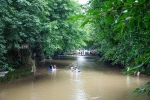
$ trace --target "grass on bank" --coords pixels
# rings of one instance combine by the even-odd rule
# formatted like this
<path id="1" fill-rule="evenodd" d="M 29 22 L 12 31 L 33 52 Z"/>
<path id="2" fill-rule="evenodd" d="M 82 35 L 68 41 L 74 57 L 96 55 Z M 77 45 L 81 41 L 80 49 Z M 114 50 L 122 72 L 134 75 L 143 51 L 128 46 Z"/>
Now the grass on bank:
<path id="1" fill-rule="evenodd" d="M 29 68 L 17 69 L 13 71 L 9 71 L 4 77 L 0 77 L 0 83 L 10 82 L 10 81 L 21 78 L 30 77 L 32 76 L 31 69 L 31 67 L 27 67 Z"/>

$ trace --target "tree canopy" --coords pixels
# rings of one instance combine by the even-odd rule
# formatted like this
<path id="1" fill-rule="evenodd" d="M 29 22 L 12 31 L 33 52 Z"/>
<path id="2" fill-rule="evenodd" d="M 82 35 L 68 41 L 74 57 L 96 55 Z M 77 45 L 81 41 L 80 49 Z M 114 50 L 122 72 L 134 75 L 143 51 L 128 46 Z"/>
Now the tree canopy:
<path id="1" fill-rule="evenodd" d="M 69 19 L 71 15 L 78 13 L 82 12 L 81 11 L 80 7 L 76 2 L 68 0 L 53 0 L 49 1 L 48 5 L 50 8 L 49 13 L 50 13 L 49 17 L 50 23 L 46 23 L 45 22 L 46 26 L 43 31 L 45 33 L 47 33 L 47 35 L 45 35 L 43 39 L 44 43 L 43 47 L 47 52 L 48 53 L 53 53 L 54 51 L 61 50 L 70 50 L 74 47 L 80 47 L 81 44 L 83 44 L 84 36 L 83 32 L 79 26 L 79 24 L 78 22 L 74 23 L 69 22 Z M 82 36 L 83 38 L 81 38 Z"/>
<path id="2" fill-rule="evenodd" d="M 31 63 L 32 63 L 31 58 L 34 56 L 40 56 L 46 52 L 46 55 L 52 55 L 57 51 L 69 50 L 73 48 L 77 48 L 84 44 L 84 37 L 85 33 L 84 32 L 79 26 L 79 22 L 71 23 L 68 21 L 71 15 L 76 13 L 80 13 L 81 9 L 80 10 L 80 5 L 76 2 L 72 0 L 1 0 L 0 3 L 0 51 L 1 49 L 0 57 L 1 55 L 0 62 L 0 70 L 12 70 L 13 68 L 17 68 L 25 66 L 32 66 Z"/>
<path id="3" fill-rule="evenodd" d="M 90 0 L 88 4 L 88 8 L 85 14 L 80 15 L 77 15 L 77 18 L 84 18 L 84 21 L 82 25 L 83 26 L 88 23 L 91 25 L 92 32 L 93 36 L 92 39 L 94 40 L 92 44 L 96 44 L 97 47 L 98 45 L 98 51 L 103 53 L 101 60 L 106 61 L 111 61 L 113 65 L 114 64 L 119 64 L 123 66 L 127 69 L 125 73 L 132 73 L 136 74 L 138 71 L 145 74 L 150 75 L 150 42 L 149 38 L 150 34 L 149 28 L 150 24 L 149 23 L 150 19 L 149 15 L 150 9 L 149 10 L 150 1 L 148 0 Z M 150 93 L 149 88 L 145 88 L 143 92 L 147 91 L 147 95 L 150 95 Z M 136 93 L 137 91 L 140 95 L 141 92 L 138 92 L 143 89 L 137 89 Z"/>

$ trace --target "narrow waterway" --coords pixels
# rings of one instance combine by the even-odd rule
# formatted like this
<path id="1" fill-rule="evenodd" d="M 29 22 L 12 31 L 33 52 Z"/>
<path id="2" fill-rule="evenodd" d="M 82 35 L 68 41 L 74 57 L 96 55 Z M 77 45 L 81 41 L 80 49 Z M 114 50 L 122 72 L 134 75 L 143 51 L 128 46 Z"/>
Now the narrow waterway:
<path id="1" fill-rule="evenodd" d="M 17 80 L 6 84 L 1 84 L 0 87 L 0 100 L 150 100 L 150 97 L 146 97 L 145 95 L 142 95 L 138 97 L 135 97 L 135 93 L 134 95 L 130 95 L 129 93 L 136 88 L 139 87 L 143 86 L 145 83 L 149 81 L 149 77 L 143 76 L 138 77 L 129 75 L 122 75 L 121 73 L 121 69 L 118 67 L 103 63 L 96 63 L 95 61 L 95 57 L 75 56 L 59 59 L 49 60 L 45 60 L 41 61 L 37 68 L 36 72 L 33 78 Z M 56 65 L 58 69 L 55 71 L 48 71 L 47 69 L 50 64 L 56 64 Z M 74 72 L 70 71 L 70 66 L 77 66 L 81 72 Z"/>

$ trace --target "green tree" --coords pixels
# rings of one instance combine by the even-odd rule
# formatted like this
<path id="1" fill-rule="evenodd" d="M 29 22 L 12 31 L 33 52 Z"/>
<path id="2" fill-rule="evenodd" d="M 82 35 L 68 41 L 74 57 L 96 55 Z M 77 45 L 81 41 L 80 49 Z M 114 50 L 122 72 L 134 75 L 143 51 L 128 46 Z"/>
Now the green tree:
<path id="1" fill-rule="evenodd" d="M 1 0 L 0 3 L 0 22 L 2 23 L 0 27 L 1 27 L 0 36 L 1 34 L 2 41 L 1 45 L 3 45 L 2 48 L 2 59 L 3 59 L 1 69 L 2 70 L 6 69 L 6 66 L 2 66 L 8 64 L 8 69 L 6 70 L 14 68 L 11 66 L 15 66 L 16 67 L 21 65 L 25 66 L 27 66 L 23 64 L 26 64 L 23 59 L 28 59 L 23 56 L 22 57 L 21 51 L 23 54 L 21 47 L 24 44 L 32 45 L 33 44 L 36 42 L 41 40 L 41 33 L 42 26 L 41 21 L 42 23 L 45 19 L 46 21 L 46 13 L 45 9 L 47 9 L 47 7 L 43 0 Z M 29 48 L 25 50 L 29 52 Z M 28 53 L 28 56 L 30 56 L 30 53 Z"/>
<path id="2" fill-rule="evenodd" d="M 19 0 L 1 0 L 0 3 L 0 40 L 0 48 L 2 52 L 0 54 L 2 56 L 0 59 L 0 69 L 3 70 L 10 70 L 14 68 L 20 68 L 30 66 L 32 66 L 32 59 L 30 59 L 34 56 L 41 56 L 42 52 L 43 51 L 47 53 L 48 54 L 53 55 L 54 52 L 58 51 L 69 50 L 73 48 L 79 47 L 84 44 L 84 35 L 82 30 L 79 26 L 78 22 L 74 23 L 69 22 L 69 16 L 76 13 L 80 13 L 80 7 L 77 3 L 72 0 Z M 28 48 L 23 48 L 26 47 Z"/>
<path id="3" fill-rule="evenodd" d="M 43 43 L 42 48 L 44 48 L 44 52 L 45 50 L 47 54 L 51 54 L 51 55 L 56 51 L 65 51 L 73 49 L 78 48 L 82 45 L 84 44 L 84 36 L 83 32 L 79 26 L 78 22 L 74 23 L 72 23 L 69 21 L 70 16 L 76 13 L 80 13 L 80 7 L 77 3 L 72 0 L 50 0 L 52 1 L 48 1 L 49 11 L 50 14 L 49 17 L 50 22 L 46 23 L 45 26 L 47 26 L 42 28 L 44 28 L 43 31 L 45 33 L 49 33 L 43 36 Z"/>
<path id="4" fill-rule="evenodd" d="M 107 60 L 112 61 L 113 64 L 120 64 L 124 66 L 124 67 L 128 69 L 129 68 L 128 72 L 136 74 L 139 71 L 146 74 L 150 74 L 150 47 L 148 43 L 150 42 L 149 37 L 150 33 L 149 28 L 149 23 L 150 19 L 149 14 L 149 7 L 150 1 L 148 0 L 90 0 L 89 5 L 90 6 L 85 15 L 80 16 L 81 18 L 84 17 L 84 21 L 82 25 L 83 26 L 88 23 L 90 23 L 92 27 L 93 25 L 93 30 L 92 35 L 93 33 L 95 37 L 93 39 L 96 44 L 98 44 L 100 53 L 102 51 L 104 55 L 101 59 L 105 61 Z M 148 87 L 142 92 L 146 92 L 149 96 L 150 91 L 149 90 L 149 85 L 148 83 Z M 135 92 L 142 93 L 140 91 L 143 89 L 137 89 L 138 91 Z"/>

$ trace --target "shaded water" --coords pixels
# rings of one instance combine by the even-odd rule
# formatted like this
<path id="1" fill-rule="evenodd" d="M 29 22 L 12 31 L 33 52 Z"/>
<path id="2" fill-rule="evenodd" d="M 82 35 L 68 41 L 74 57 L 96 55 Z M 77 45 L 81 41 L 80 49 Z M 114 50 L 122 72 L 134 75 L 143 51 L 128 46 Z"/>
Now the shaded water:
<path id="1" fill-rule="evenodd" d="M 136 88 L 139 87 L 143 86 L 148 80 L 149 82 L 149 77 L 144 76 L 136 77 L 137 76 L 122 75 L 120 74 L 121 70 L 120 68 L 111 66 L 107 64 L 101 63 L 95 63 L 94 58 L 92 57 L 87 57 L 80 56 L 76 57 L 72 57 L 68 59 L 64 59 L 48 60 L 42 61 L 39 65 L 35 74 L 33 78 L 19 80 L 11 82 L 12 83 L 4 84 L 0 85 L 0 100 L 150 100 L 150 98 L 145 96 L 146 95 L 142 95 L 139 97 L 135 97 L 135 95 L 129 95 L 129 91 L 130 92 Z M 50 64 L 56 64 L 58 69 L 55 71 L 48 71 L 47 69 Z M 78 73 L 70 71 L 70 66 L 76 66 L 82 71 Z"/>

